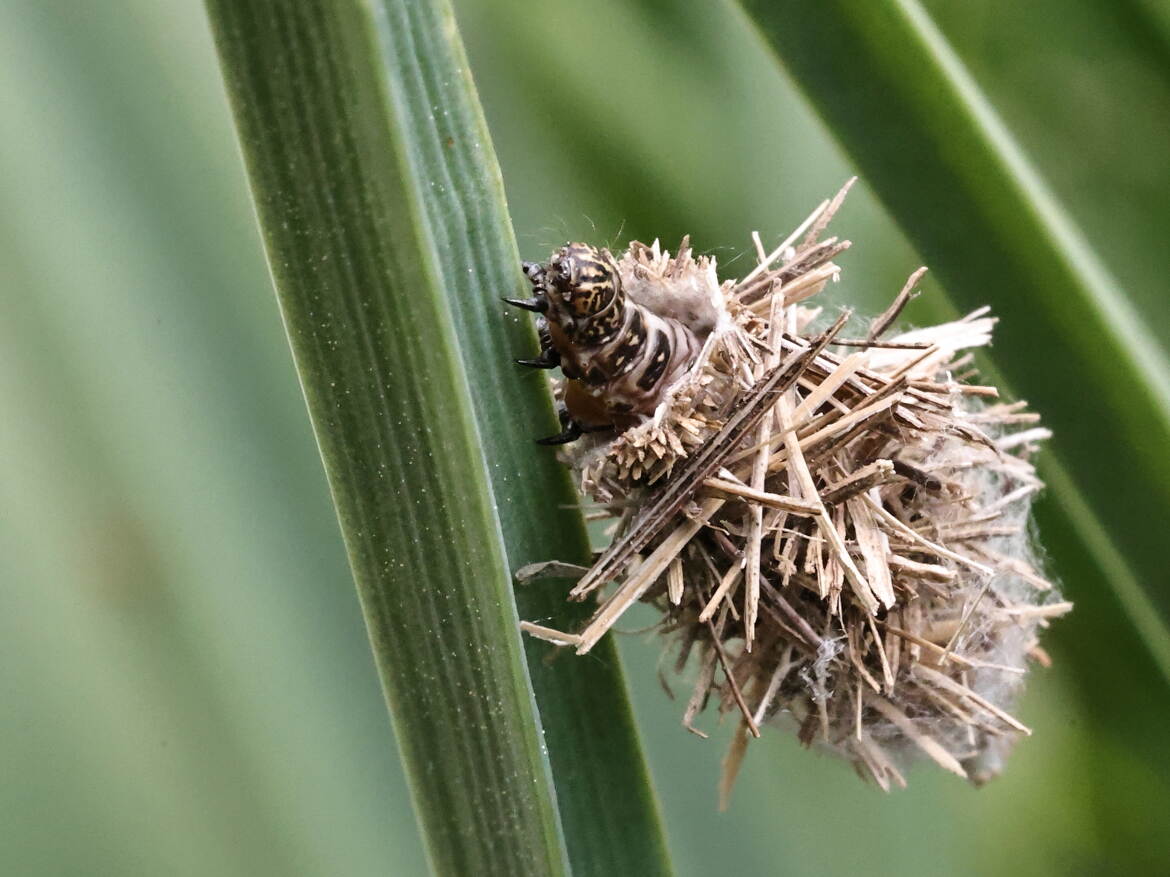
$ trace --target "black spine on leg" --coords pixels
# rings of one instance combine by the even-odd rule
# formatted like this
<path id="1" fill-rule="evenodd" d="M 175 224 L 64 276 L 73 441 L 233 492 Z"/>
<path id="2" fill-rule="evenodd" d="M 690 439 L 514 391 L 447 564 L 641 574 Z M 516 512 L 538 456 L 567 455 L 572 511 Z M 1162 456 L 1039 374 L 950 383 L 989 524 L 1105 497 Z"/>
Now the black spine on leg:
<path id="1" fill-rule="evenodd" d="M 536 440 L 537 444 L 547 446 L 565 444 L 575 440 L 583 434 L 583 430 L 580 424 L 572 418 L 567 408 L 562 403 L 558 408 L 558 418 L 562 428 L 561 433 Z"/>
<path id="2" fill-rule="evenodd" d="M 537 296 L 530 299 L 523 299 L 501 298 L 502 301 L 512 306 L 536 313 L 545 313 L 548 309 L 548 301 L 542 297 Z"/>
<path id="3" fill-rule="evenodd" d="M 550 446 L 559 445 L 569 443 L 579 438 L 583 433 L 581 426 L 575 421 L 570 421 L 561 432 L 555 435 L 542 438 L 536 440 L 537 445 Z"/>
<path id="4" fill-rule="evenodd" d="M 539 357 L 531 359 L 520 359 L 514 360 L 518 364 L 534 368 L 547 369 L 557 368 L 560 364 L 560 355 L 553 347 L 547 347 L 542 350 Z"/>

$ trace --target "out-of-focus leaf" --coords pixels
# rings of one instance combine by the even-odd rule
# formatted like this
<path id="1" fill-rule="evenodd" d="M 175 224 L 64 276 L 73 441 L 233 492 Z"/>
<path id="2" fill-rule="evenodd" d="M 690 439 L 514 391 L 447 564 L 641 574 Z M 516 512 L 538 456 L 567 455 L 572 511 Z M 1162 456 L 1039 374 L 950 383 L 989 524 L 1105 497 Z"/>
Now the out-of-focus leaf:
<path id="1" fill-rule="evenodd" d="M 0 112 L 7 132 L 0 150 L 0 186 L 8 208 L 0 227 L 3 444 L 3 630 L 0 634 L 1 749 L 0 862 L 22 874 L 247 874 L 370 873 L 375 861 L 416 872 L 423 857 L 394 752 L 369 744 L 369 728 L 385 729 L 385 718 L 323 479 L 272 298 L 260 294 L 267 282 L 203 8 L 169 2 L 130 0 L 115 15 L 97 6 L 20 0 L 0 6 Z"/>
<path id="2" fill-rule="evenodd" d="M 932 21 L 915 0 L 877 0 L 865 4 L 835 0 L 812 7 L 799 2 L 744 2 L 757 25 L 957 302 L 968 307 L 990 303 L 1001 318 L 994 353 L 997 364 L 1055 430 L 1054 450 L 1103 527 L 1130 573 L 1124 580 L 1142 582 L 1144 596 L 1110 579 L 1166 675 L 1170 675 L 1170 635 L 1165 628 L 1170 599 L 1162 541 L 1152 523 L 1170 519 L 1170 371 L 1164 349 L 1142 324 L 1121 291 L 1045 187 Z"/>
<path id="3" fill-rule="evenodd" d="M 679 871 L 699 875 L 735 862 L 738 869 L 773 869 L 778 856 L 795 869 L 841 874 L 861 866 L 874 871 L 995 873 L 1007 866 L 1029 874 L 1061 874 L 1074 862 L 1107 860 L 1139 866 L 1157 860 L 1156 830 L 1167 821 L 1156 806 L 1164 758 L 1156 753 L 1168 710 L 1148 696 L 1162 684 L 1159 672 L 1076 530 L 1055 481 L 1037 509 L 1055 573 L 1077 599 L 1078 609 L 1044 636 L 1055 667 L 1037 671 L 1020 710 L 1037 734 L 1020 746 L 1004 776 L 978 793 L 918 771 L 892 808 L 872 799 L 841 767 L 774 738 L 754 745 L 730 817 L 759 842 L 745 845 L 738 832 L 706 832 L 721 744 L 677 734 L 679 705 L 663 698 L 650 668 L 655 649 L 647 643 L 625 643 L 638 710 L 648 736 Z M 801 218 L 803 211 L 855 171 L 787 78 L 773 74 L 774 57 L 755 40 L 747 19 L 713 20 L 709 9 L 681 3 L 619 3 L 560 0 L 538 8 L 515 2 L 486 4 L 463 0 L 460 11 L 504 170 L 517 230 L 534 257 L 566 237 L 622 243 L 629 237 L 693 232 L 696 246 L 716 247 L 725 277 L 740 272 L 746 231 L 757 228 L 767 239 Z M 872 314 L 882 309 L 920 259 L 871 195 L 864 175 L 832 228 L 855 243 L 842 258 L 843 279 L 824 293 L 830 307 L 841 300 Z M 966 37 L 989 52 L 1004 51 L 990 33 L 1015 22 L 1032 28 L 1010 34 L 1012 47 L 1034 40 L 1048 45 L 1030 56 L 1031 66 L 1003 82 L 1023 114 L 1038 70 L 1061 54 L 1086 49 L 1085 65 L 1101 64 L 1087 35 L 1050 40 L 1053 31 L 1019 8 L 1006 22 L 1003 0 L 981 0 L 950 11 L 997 19 Z M 1085 209 L 1132 249 L 1138 244 L 1126 236 L 1157 203 L 1124 184 L 1126 214 L 1086 196 Z M 1095 179 L 1098 193 L 1129 175 L 1155 193 L 1163 189 L 1149 173 L 1156 161 L 1110 167 L 1100 150 L 1083 157 L 1074 187 Z M 920 323 L 955 317 L 942 307 L 933 271 L 907 319 Z M 1108 778 L 1123 758 L 1148 766 L 1140 804 Z M 1128 83 L 1133 56 L 1124 55 L 1098 77 L 1095 108 Z M 1154 147 L 1155 117 L 1129 126 L 1137 141 L 1115 144 L 1127 154 Z M 1120 266 L 1156 274 L 1159 262 L 1153 258 Z M 1035 108 L 1036 115 L 1058 109 L 1047 91 Z M 559 39 L 556 22 L 573 20 L 572 38 Z M 1060 151 L 1068 136 L 1053 140 L 1054 158 L 1072 161 Z M 838 824 L 851 825 L 848 842 L 839 842 Z M 1036 827 L 1043 809 L 1043 830 L 1019 831 L 1021 823 Z M 832 810 L 837 818 L 826 825 L 819 814 Z"/>

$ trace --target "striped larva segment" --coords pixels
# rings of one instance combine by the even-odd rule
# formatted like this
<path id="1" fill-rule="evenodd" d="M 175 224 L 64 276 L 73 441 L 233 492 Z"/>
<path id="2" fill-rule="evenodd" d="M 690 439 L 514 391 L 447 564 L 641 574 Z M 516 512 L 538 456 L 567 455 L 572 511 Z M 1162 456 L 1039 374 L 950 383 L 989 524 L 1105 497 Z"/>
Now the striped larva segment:
<path id="1" fill-rule="evenodd" d="M 540 358 L 520 362 L 540 369 L 560 366 L 568 382 L 564 392 L 563 433 L 541 442 L 556 443 L 571 441 L 587 430 L 630 427 L 642 415 L 651 414 L 662 399 L 664 390 L 686 371 L 702 347 L 693 330 L 674 318 L 659 314 L 627 298 L 619 269 L 608 250 L 580 243 L 569 243 L 555 251 L 546 264 L 526 263 L 524 269 L 535 293 L 532 299 L 507 301 L 542 315 L 539 325 L 542 349 Z"/>

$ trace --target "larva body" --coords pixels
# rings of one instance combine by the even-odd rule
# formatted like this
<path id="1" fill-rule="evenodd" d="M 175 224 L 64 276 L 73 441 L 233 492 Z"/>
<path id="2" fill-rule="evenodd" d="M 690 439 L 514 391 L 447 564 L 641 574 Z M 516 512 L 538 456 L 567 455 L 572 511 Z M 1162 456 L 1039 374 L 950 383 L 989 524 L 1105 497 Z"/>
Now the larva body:
<path id="1" fill-rule="evenodd" d="M 541 314 L 539 325 L 542 348 L 541 357 L 523 363 L 548 369 L 560 365 L 567 382 L 563 394 L 565 431 L 546 443 L 568 442 L 588 431 L 628 427 L 655 410 L 667 388 L 686 371 L 703 345 L 693 328 L 633 300 L 625 290 L 621 272 L 609 251 L 580 243 L 569 243 L 555 251 L 546 264 L 526 263 L 525 272 L 533 288 L 533 299 L 510 302 Z"/>

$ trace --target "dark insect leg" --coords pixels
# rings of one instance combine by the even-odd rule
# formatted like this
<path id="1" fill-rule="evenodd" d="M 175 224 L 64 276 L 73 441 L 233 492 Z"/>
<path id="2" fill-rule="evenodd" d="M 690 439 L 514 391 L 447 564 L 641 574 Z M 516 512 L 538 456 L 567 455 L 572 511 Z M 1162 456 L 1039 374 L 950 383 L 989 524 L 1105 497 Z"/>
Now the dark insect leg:
<path id="1" fill-rule="evenodd" d="M 537 444 L 547 446 L 565 444 L 574 441 L 585 434 L 610 431 L 615 427 L 611 424 L 588 426 L 584 425 L 572 418 L 567 409 L 563 405 L 559 407 L 558 416 L 563 430 L 555 435 L 536 440 Z"/>
<path id="2" fill-rule="evenodd" d="M 518 364 L 534 368 L 549 369 L 558 367 L 561 362 L 560 354 L 555 349 L 550 346 L 542 349 L 540 356 L 532 359 L 520 359 L 514 360 Z"/>
<path id="3" fill-rule="evenodd" d="M 548 309 L 548 301 L 539 295 L 530 299 L 520 299 L 502 298 L 501 300 L 508 304 L 531 312 L 540 313 L 545 313 Z"/>
<path id="4" fill-rule="evenodd" d="M 529 299 L 520 299 L 502 298 L 504 302 L 522 309 L 538 313 L 545 313 L 548 309 L 548 303 L 543 291 L 544 277 L 544 268 L 540 263 L 528 262 L 523 262 L 522 267 L 526 278 L 532 287 L 535 296 Z"/>
<path id="5" fill-rule="evenodd" d="M 548 330 L 547 321 L 542 318 L 537 321 L 538 336 L 541 350 L 539 357 L 532 359 L 521 359 L 515 360 L 516 363 L 534 368 L 549 369 L 555 368 L 561 365 L 561 357 L 559 351 L 554 347 L 551 336 Z"/>
<path id="6" fill-rule="evenodd" d="M 561 432 L 555 435 L 542 438 L 536 440 L 536 444 L 544 446 L 552 446 L 570 443 L 581 437 L 583 431 L 580 425 L 575 421 L 570 420 Z"/>
<path id="7" fill-rule="evenodd" d="M 536 440 L 536 444 L 548 446 L 564 444 L 574 441 L 584 434 L 582 426 L 571 417 L 567 408 L 561 405 L 558 410 L 558 417 L 562 427 L 562 431 L 555 435 L 542 438 Z"/>

